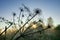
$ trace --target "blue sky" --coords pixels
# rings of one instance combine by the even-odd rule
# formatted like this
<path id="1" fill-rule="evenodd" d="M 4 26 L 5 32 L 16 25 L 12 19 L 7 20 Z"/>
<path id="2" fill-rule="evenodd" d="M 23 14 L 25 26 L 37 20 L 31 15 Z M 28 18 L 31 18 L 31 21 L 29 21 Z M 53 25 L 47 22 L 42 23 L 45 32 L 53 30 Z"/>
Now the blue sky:
<path id="1" fill-rule="evenodd" d="M 0 17 L 6 17 L 4 18 L 12 20 L 12 14 L 13 12 L 17 13 L 17 17 L 19 13 L 19 6 L 20 8 L 22 3 L 29 7 L 31 10 L 35 8 L 40 8 L 42 11 L 42 15 L 44 18 L 42 19 L 46 20 L 48 17 L 52 17 L 54 21 L 54 24 L 57 24 L 55 25 L 60 24 L 60 0 L 0 0 Z"/>

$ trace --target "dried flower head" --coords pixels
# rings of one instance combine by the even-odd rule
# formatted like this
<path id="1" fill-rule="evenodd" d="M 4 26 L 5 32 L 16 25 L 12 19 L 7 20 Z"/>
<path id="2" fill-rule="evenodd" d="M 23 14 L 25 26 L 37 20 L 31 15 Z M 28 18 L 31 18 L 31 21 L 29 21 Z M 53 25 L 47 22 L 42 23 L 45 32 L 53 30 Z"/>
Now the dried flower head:
<path id="1" fill-rule="evenodd" d="M 22 16 L 23 17 L 24 17 L 23 13 Z"/>
<path id="2" fill-rule="evenodd" d="M 16 16 L 16 13 L 13 13 L 13 16 Z"/>
<path id="3" fill-rule="evenodd" d="M 22 7 L 20 7 L 20 10 L 21 12 L 24 11 Z"/>
<path id="4" fill-rule="evenodd" d="M 4 17 L 1 19 L 4 20 Z"/>
<path id="5" fill-rule="evenodd" d="M 41 9 L 37 8 L 34 10 L 34 13 L 39 14 L 41 13 Z"/>
<path id="6" fill-rule="evenodd" d="M 31 16 L 31 14 L 28 15 Z"/>

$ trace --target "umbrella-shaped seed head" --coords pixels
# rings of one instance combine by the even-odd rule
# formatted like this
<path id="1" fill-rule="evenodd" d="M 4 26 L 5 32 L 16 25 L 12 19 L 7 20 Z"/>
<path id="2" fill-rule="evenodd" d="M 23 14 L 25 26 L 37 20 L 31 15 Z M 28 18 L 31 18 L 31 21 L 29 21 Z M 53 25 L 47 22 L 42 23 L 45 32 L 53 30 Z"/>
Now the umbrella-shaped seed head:
<path id="1" fill-rule="evenodd" d="M 1 19 L 4 20 L 4 18 Z"/>
<path id="2" fill-rule="evenodd" d="M 23 8 L 20 8 L 21 13 L 23 10 L 24 12 Z"/>
<path id="3" fill-rule="evenodd" d="M 31 14 L 28 15 L 31 16 Z"/>
<path id="4" fill-rule="evenodd" d="M 24 15 L 21 16 L 24 17 Z"/>
<path id="5" fill-rule="evenodd" d="M 37 8 L 33 11 L 37 14 L 40 14 L 41 13 L 41 9 Z"/>
<path id="6" fill-rule="evenodd" d="M 16 16 L 16 13 L 13 13 L 13 16 Z"/>

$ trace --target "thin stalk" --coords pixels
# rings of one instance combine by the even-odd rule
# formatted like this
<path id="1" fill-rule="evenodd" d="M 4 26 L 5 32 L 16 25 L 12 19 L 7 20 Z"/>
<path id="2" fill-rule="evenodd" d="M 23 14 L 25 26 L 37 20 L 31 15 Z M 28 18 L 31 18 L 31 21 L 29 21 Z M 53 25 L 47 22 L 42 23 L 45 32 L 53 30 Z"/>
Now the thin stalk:
<path id="1" fill-rule="evenodd" d="M 18 32 L 27 24 L 30 20 L 34 18 L 37 14 L 36 14 L 29 20 L 20 28 L 19 29 L 14 35 L 11 39 L 12 40 L 13 40 L 13 39 Z"/>
<path id="2" fill-rule="evenodd" d="M 5 25 L 5 40 L 6 40 L 6 34 L 7 30 L 6 32 L 7 27 Z"/>
<path id="3" fill-rule="evenodd" d="M 1 36 L 9 27 L 10 29 L 10 25 L 11 27 L 13 23 L 11 23 L 6 30 L 3 31 L 0 35 Z"/>
<path id="4" fill-rule="evenodd" d="M 25 34 L 24 33 L 16 38 L 15 40 L 19 39 L 20 38 L 31 34 L 40 33 L 45 30 L 48 29 L 47 27 L 46 29 L 40 30 L 33 32 Z"/>
<path id="5" fill-rule="evenodd" d="M 18 22 L 19 27 L 20 25 L 19 21 L 20 22 L 21 10 L 20 12 Z"/>

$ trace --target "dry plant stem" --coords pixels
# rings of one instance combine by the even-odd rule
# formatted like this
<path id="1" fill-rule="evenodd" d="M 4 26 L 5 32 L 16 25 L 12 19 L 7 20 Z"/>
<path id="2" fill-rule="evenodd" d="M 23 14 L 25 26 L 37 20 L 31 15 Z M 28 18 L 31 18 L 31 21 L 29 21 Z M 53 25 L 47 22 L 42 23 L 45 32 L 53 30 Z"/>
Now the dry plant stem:
<path id="1" fill-rule="evenodd" d="M 12 40 L 13 40 L 13 39 L 18 32 L 27 24 L 30 20 L 34 18 L 37 14 L 36 14 L 29 20 L 20 28 L 19 29 L 13 36 L 11 39 Z"/>
<path id="2" fill-rule="evenodd" d="M 13 23 L 11 23 L 6 30 L 3 31 L 0 35 L 1 36 L 9 27 L 10 29 L 10 25 L 11 27 Z"/>
<path id="3" fill-rule="evenodd" d="M 45 29 L 36 31 L 37 32 L 33 32 L 25 34 L 24 33 L 20 35 L 20 36 L 15 39 L 16 40 L 20 38 L 31 34 L 40 33 L 43 31 L 47 30 L 48 28 Z M 23 36 L 22 37 L 22 35 L 23 35 Z"/>
<path id="4" fill-rule="evenodd" d="M 21 25 L 19 23 L 21 14 L 21 10 L 20 12 L 18 21 L 18 25 Z"/>

